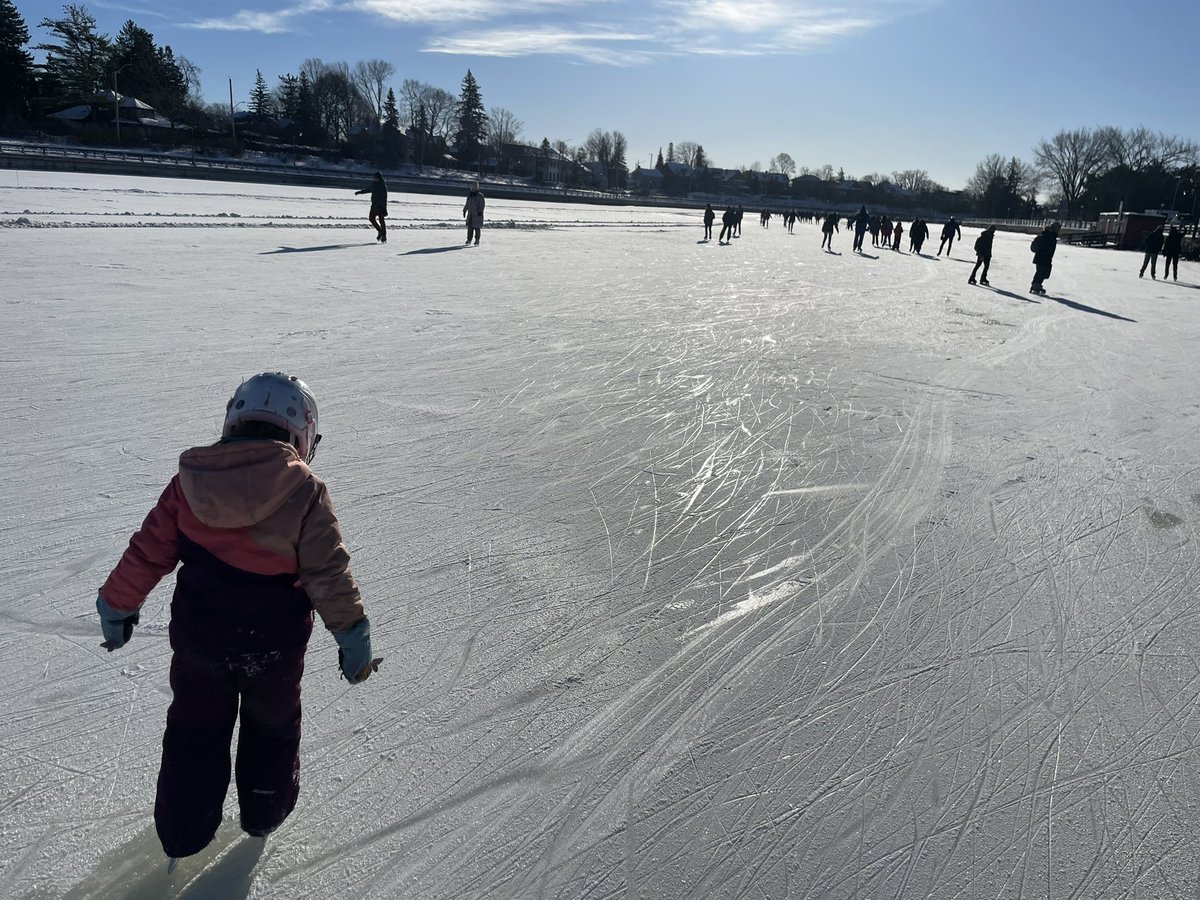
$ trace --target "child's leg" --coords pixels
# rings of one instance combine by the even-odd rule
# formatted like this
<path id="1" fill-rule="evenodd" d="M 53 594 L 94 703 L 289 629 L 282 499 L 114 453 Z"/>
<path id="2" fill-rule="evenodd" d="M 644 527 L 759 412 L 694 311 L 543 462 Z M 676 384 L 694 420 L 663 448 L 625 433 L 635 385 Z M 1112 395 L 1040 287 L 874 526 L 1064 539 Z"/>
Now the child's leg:
<path id="1" fill-rule="evenodd" d="M 277 828 L 295 808 L 299 790 L 299 754 L 301 718 L 300 685 L 305 656 L 301 652 L 288 654 L 255 672 L 244 672 L 240 678 L 241 694 L 240 728 L 237 752 L 236 773 L 242 828 L 250 833 L 265 834 Z"/>
<path id="2" fill-rule="evenodd" d="M 208 663 L 183 654 L 174 654 L 169 678 L 174 697 L 168 710 L 155 808 L 155 820 L 158 834 L 166 855 L 173 857 L 189 856 L 202 850 L 212 839 L 220 823 L 230 775 L 230 744 L 238 706 L 235 680 L 225 667 Z"/>

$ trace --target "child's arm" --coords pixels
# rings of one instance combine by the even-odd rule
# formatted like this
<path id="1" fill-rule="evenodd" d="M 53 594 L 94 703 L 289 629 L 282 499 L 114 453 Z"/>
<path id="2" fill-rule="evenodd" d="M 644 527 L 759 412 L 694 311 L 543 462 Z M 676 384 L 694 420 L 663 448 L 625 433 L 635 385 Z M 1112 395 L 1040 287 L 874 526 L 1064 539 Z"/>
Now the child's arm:
<path id="1" fill-rule="evenodd" d="M 102 630 L 106 639 L 104 646 L 110 651 L 123 645 L 129 638 L 141 607 L 150 591 L 178 564 L 178 514 L 181 496 L 177 476 L 169 484 L 136 533 L 132 536 L 125 552 L 99 591 L 97 607 L 102 619 Z"/>
<path id="2" fill-rule="evenodd" d="M 373 658 L 369 622 L 365 614 L 358 587 L 349 569 L 349 557 L 332 504 L 325 487 L 321 483 L 302 522 L 298 548 L 299 577 L 302 586 L 327 629 L 332 632 L 339 647 L 339 664 L 343 675 L 352 683 L 364 682 L 378 667 L 379 660 Z"/>

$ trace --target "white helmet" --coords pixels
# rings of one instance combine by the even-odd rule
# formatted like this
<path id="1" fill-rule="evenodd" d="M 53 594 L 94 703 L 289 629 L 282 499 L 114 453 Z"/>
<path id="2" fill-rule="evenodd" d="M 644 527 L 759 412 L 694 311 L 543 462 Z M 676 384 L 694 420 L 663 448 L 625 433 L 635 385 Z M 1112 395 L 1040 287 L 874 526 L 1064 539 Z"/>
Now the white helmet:
<path id="1" fill-rule="evenodd" d="M 256 375 L 241 383 L 228 403 L 222 434 L 224 438 L 230 436 L 237 425 L 247 422 L 265 422 L 285 429 L 291 437 L 291 442 L 307 463 L 312 461 L 319 441 L 317 404 L 314 395 L 304 382 L 297 377 L 278 372 L 269 372 Z"/>

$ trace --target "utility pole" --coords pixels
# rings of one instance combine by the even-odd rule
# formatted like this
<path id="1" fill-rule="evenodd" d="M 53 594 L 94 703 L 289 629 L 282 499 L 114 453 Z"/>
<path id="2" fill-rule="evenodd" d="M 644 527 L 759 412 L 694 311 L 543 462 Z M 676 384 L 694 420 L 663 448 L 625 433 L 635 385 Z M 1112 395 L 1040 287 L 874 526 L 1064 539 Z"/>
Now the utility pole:
<path id="1" fill-rule="evenodd" d="M 231 132 L 233 144 L 236 144 L 236 133 L 235 110 L 233 98 L 232 79 L 229 77 L 230 119 L 231 117 Z"/>

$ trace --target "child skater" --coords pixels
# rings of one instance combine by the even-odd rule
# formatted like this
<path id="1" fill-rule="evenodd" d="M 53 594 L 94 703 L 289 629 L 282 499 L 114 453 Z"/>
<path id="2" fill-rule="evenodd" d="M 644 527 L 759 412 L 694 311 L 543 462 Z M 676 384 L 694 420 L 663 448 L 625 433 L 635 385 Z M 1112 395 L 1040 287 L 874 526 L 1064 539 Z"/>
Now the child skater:
<path id="1" fill-rule="evenodd" d="M 353 685 L 364 681 L 379 667 L 372 655 L 369 624 L 349 564 L 349 556 L 326 487 L 309 468 L 319 441 L 316 399 L 302 380 L 279 373 L 262 373 L 242 383 L 229 401 L 220 442 L 183 452 L 179 468 L 99 592 L 97 602 L 105 648 L 111 652 L 129 641 L 142 604 L 155 585 L 181 562 L 171 607 L 170 629 L 172 701 L 168 710 L 155 807 L 155 824 L 171 870 L 177 859 L 200 852 L 216 834 L 230 778 L 230 746 L 235 723 L 240 720 L 235 772 L 242 830 L 261 838 L 279 827 L 294 808 L 299 792 L 300 682 L 315 610 L 338 644 L 341 674 Z"/>

